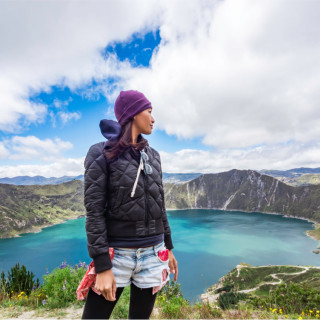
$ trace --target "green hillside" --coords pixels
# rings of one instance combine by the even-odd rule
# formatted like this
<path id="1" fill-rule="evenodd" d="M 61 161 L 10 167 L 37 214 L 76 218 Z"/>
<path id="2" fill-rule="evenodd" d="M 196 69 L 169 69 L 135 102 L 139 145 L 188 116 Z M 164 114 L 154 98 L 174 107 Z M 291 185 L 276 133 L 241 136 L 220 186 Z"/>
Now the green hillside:
<path id="1" fill-rule="evenodd" d="M 85 214 L 83 203 L 83 183 L 78 180 L 68 182 L 57 185 L 44 185 L 20 186 L 5 184 L 0 184 L 0 216 L 1 220 L 0 231 L 0 238 L 16 236 L 20 233 L 32 231 L 38 231 L 41 227 L 61 223 L 69 219 L 74 219 Z"/>
<path id="2" fill-rule="evenodd" d="M 240 293 L 250 293 L 251 295 L 262 296 L 268 296 L 270 291 L 275 289 L 278 285 L 282 284 L 289 285 L 290 282 L 299 284 L 303 283 L 317 290 L 320 290 L 320 267 L 310 266 L 295 266 L 283 265 L 261 266 L 253 267 L 247 264 L 243 263 L 237 266 L 219 280 L 219 282 L 210 287 L 202 298 L 214 299 L 218 299 L 218 295 L 223 291 L 230 291 Z"/>

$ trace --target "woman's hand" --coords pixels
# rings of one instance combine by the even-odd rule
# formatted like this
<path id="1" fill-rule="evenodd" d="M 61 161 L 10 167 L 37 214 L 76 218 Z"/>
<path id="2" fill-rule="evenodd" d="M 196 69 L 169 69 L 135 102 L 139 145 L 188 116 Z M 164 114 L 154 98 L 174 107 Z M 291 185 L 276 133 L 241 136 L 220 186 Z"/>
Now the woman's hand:
<path id="1" fill-rule="evenodd" d="M 111 268 L 107 270 L 103 271 L 104 272 L 97 273 L 96 278 L 95 289 L 99 290 L 106 300 L 115 301 L 116 299 L 116 281 Z"/>
<path id="2" fill-rule="evenodd" d="M 173 250 L 169 250 L 169 264 L 168 264 L 170 269 L 170 273 L 174 273 L 174 281 L 177 281 L 178 273 L 178 263 L 174 256 L 173 252 L 171 251 Z"/>

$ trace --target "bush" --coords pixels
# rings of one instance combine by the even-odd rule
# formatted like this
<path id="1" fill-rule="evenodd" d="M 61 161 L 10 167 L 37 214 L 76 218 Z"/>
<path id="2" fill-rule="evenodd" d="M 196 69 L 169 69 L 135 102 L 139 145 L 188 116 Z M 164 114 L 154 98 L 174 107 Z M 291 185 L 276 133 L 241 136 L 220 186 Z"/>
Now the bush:
<path id="1" fill-rule="evenodd" d="M 170 300 L 166 300 L 162 305 L 162 310 L 163 318 L 172 319 L 181 319 L 185 318 L 188 313 L 190 313 L 189 309 L 191 309 L 191 308 L 187 300 L 186 300 L 181 296 L 173 296 Z"/>
<path id="2" fill-rule="evenodd" d="M 42 287 L 43 291 L 46 295 L 48 297 L 44 304 L 45 304 L 50 308 L 56 308 L 65 307 L 72 303 L 78 303 L 76 292 L 77 288 L 80 282 L 87 270 L 86 264 L 80 262 L 78 266 L 77 263 L 74 268 L 68 265 L 64 261 L 59 268 L 55 268 L 50 274 L 43 276 L 44 280 Z"/>
<path id="3" fill-rule="evenodd" d="M 270 309 L 277 309 L 281 308 L 284 313 L 299 314 L 303 312 L 308 313 L 310 310 L 315 312 L 320 304 L 320 290 L 311 287 L 304 283 L 298 284 L 291 282 L 289 285 L 284 284 L 278 285 L 274 291 L 271 291 L 269 297 L 262 299 L 257 298 L 255 301 L 255 305 L 259 305 L 263 304 L 267 305 Z"/>
<path id="4" fill-rule="evenodd" d="M 247 299 L 247 295 L 243 293 L 231 292 L 225 292 L 227 293 L 220 294 L 218 299 L 218 303 L 221 309 L 228 309 L 233 308 L 237 305 L 240 300 L 245 300 Z"/>
<path id="5" fill-rule="evenodd" d="M 35 282 L 33 272 L 27 271 L 25 266 L 23 264 L 20 269 L 20 266 L 18 262 L 14 267 L 13 266 L 9 272 L 8 270 L 8 277 L 6 280 L 4 271 L 1 272 L 1 277 L 0 282 L 1 290 L 4 294 L 8 294 L 10 298 L 16 293 L 20 293 L 22 292 L 26 294 L 26 295 L 30 295 L 31 291 L 39 287 L 40 285 L 39 278 Z"/>
<path id="6" fill-rule="evenodd" d="M 215 293 L 218 294 L 216 293 L 221 293 L 222 291 L 229 292 L 233 289 L 234 289 L 234 285 L 232 284 L 228 284 L 230 285 L 227 285 L 216 290 Z"/>
<path id="7" fill-rule="evenodd" d="M 200 319 L 207 319 L 222 318 L 222 313 L 221 309 L 216 306 L 214 306 L 207 302 L 203 302 L 205 303 L 196 303 L 193 308 L 196 309 L 197 313 L 198 314 Z"/>
<path id="8" fill-rule="evenodd" d="M 183 295 L 181 289 L 181 285 L 173 280 L 172 278 L 159 292 L 158 295 L 164 296 L 167 298 L 165 299 L 170 299 L 173 297 L 179 297 L 179 296 L 183 297 Z"/>

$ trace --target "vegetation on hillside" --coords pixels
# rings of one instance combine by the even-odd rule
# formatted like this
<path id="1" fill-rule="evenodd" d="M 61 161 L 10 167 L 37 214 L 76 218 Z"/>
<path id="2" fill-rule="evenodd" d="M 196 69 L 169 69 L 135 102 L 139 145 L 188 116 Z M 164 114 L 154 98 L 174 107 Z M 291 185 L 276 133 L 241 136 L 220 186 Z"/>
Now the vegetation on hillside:
<path id="1" fill-rule="evenodd" d="M 207 291 L 207 299 L 193 304 L 184 298 L 180 285 L 172 280 L 158 293 L 153 313 L 151 319 L 219 319 L 223 318 L 232 319 L 246 319 L 250 318 L 263 319 L 308 319 L 320 317 L 320 269 L 315 267 L 289 266 L 273 266 L 251 267 L 245 264 L 241 264 L 232 270 L 215 285 Z M 34 311 L 33 316 L 54 316 L 58 318 L 65 318 L 70 306 L 78 310 L 77 315 L 81 314 L 85 301 L 78 301 L 76 297 L 76 290 L 88 266 L 83 262 L 71 267 L 64 261 L 60 266 L 45 276 L 43 283 L 40 287 L 38 280 L 33 279 L 33 273 L 26 270 L 24 266 L 20 268 L 18 264 L 9 271 L 6 278 L 2 272 L 0 284 L 0 316 L 5 318 L 21 316 L 25 312 Z M 122 319 L 128 317 L 130 287 L 126 287 L 112 315 L 112 319 Z M 262 288 L 263 285 L 271 281 L 275 281 L 274 274 L 281 283 Z M 33 285 L 32 289 L 28 291 L 19 281 L 29 278 L 28 288 Z M 215 295 L 215 301 L 210 300 L 210 295 Z M 256 291 L 244 292 L 256 287 Z M 13 278 L 12 274 L 21 275 Z"/>
<path id="2" fill-rule="evenodd" d="M 83 204 L 83 183 L 78 180 L 68 182 L 57 185 L 47 185 L 41 186 L 37 185 L 27 186 L 20 186 L 4 184 L 0 184 L 0 216 L 1 220 L 0 231 L 0 238 L 12 237 L 21 233 L 38 230 L 42 227 L 64 222 L 66 220 L 84 216 L 85 212 Z"/>

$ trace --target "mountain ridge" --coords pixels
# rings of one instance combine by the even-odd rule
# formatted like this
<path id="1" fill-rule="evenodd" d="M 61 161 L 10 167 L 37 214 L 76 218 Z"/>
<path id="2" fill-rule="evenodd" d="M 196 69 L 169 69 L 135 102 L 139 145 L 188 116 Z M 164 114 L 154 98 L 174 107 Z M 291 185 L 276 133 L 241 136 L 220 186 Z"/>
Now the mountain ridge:
<path id="1" fill-rule="evenodd" d="M 303 184 L 306 185 L 314 183 L 307 181 L 311 179 L 317 180 L 316 184 L 319 179 L 315 179 L 312 177 L 309 179 L 298 179 L 302 176 L 313 175 L 320 178 L 320 168 L 309 168 L 301 167 L 287 170 L 269 170 L 265 169 L 261 170 L 257 170 L 251 169 L 254 171 L 277 178 L 284 183 L 296 186 Z M 57 184 L 74 180 L 79 180 L 83 181 L 84 177 L 83 175 L 73 176 L 52 177 L 48 178 L 37 175 L 39 176 L 19 176 L 8 178 L 9 177 L 0 178 L 0 183 L 18 185 L 34 185 Z M 191 180 L 199 176 L 205 174 L 203 173 L 169 173 L 163 172 L 163 183 L 175 183 L 180 184 Z M 205 173 L 206 174 L 217 174 L 215 173 Z"/>
<path id="2" fill-rule="evenodd" d="M 164 183 L 165 201 L 166 207 L 174 209 L 208 209 L 233 210 L 252 212 L 274 213 L 308 220 L 314 222 L 320 222 L 320 185 L 292 187 L 270 176 L 251 170 L 231 170 L 214 174 L 204 174 L 194 179 L 181 184 L 171 183 Z M 27 232 L 46 226 L 64 222 L 65 220 L 85 217 L 85 209 L 83 203 L 83 182 L 78 179 L 55 185 L 47 185 L 19 186 L 7 184 L 0 184 L 0 216 L 1 220 L 0 231 L 0 238 L 16 236 L 20 233 Z"/>

